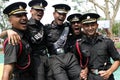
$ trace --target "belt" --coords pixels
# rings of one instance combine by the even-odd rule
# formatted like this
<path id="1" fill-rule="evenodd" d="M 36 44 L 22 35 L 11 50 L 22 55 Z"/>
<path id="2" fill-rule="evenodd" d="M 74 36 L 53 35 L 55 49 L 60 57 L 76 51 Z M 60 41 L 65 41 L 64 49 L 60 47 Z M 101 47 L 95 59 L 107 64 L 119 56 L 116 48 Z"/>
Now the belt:
<path id="1" fill-rule="evenodd" d="M 32 75 L 29 73 L 19 73 L 21 74 L 18 73 L 16 74 L 12 74 L 13 77 L 30 77 Z"/>
<path id="2" fill-rule="evenodd" d="M 47 55 L 47 50 L 39 50 L 37 51 L 33 51 L 33 55 L 41 55 L 42 56 Z"/>
<path id="3" fill-rule="evenodd" d="M 57 55 L 61 54 L 65 54 L 65 52 L 63 48 L 58 48 L 57 50 L 56 48 L 56 53 Z"/>
<path id="4" fill-rule="evenodd" d="M 99 73 L 98 74 L 99 70 L 97 69 L 90 69 L 90 73 L 91 72 L 98 75 Z"/>
<path id="5" fill-rule="evenodd" d="M 58 55 L 65 54 L 65 52 L 63 48 L 58 48 L 56 49 L 51 49 L 48 54 L 49 56 L 54 55 Z"/>

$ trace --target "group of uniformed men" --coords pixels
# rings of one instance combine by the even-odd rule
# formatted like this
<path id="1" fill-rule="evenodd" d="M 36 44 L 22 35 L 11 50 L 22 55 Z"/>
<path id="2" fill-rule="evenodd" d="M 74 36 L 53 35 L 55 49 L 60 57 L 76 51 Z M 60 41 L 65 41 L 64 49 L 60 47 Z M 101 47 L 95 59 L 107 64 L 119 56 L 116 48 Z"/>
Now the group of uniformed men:
<path id="1" fill-rule="evenodd" d="M 112 40 L 103 36 L 97 32 L 98 25 L 97 21 L 100 16 L 99 14 L 93 13 L 87 13 L 82 15 L 79 13 L 75 13 L 68 16 L 67 19 L 68 22 L 63 22 L 66 18 L 67 14 L 71 9 L 70 5 L 64 4 L 57 4 L 53 5 L 54 10 L 55 9 L 53 13 L 54 19 L 50 24 L 43 25 L 40 21 L 42 18 L 44 14 L 45 7 L 48 5 L 47 1 L 43 0 L 33 0 L 28 3 L 28 4 L 31 8 L 30 13 L 31 13 L 31 17 L 28 21 L 26 9 L 27 5 L 27 4 L 23 2 L 16 2 L 12 4 L 11 4 L 4 9 L 3 13 L 8 15 L 8 19 L 12 26 L 11 30 L 7 30 L 3 35 L 8 35 L 8 38 L 5 39 L 4 46 L 4 67 L 3 71 L 2 80 L 114 80 L 113 72 L 119 67 L 120 63 L 120 56 L 116 49 Z M 111 63 L 110 58 L 114 60 L 113 64 Z M 83 30 L 80 29 L 82 28 Z"/>

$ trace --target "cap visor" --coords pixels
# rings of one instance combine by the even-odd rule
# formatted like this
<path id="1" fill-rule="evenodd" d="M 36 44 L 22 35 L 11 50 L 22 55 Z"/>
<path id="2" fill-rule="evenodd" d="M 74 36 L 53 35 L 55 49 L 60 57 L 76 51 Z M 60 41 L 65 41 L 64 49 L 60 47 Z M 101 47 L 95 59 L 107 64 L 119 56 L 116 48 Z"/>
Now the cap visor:
<path id="1" fill-rule="evenodd" d="M 45 9 L 37 6 L 35 7 L 36 6 L 32 7 L 34 9 L 45 10 Z"/>
<path id="2" fill-rule="evenodd" d="M 27 12 L 25 11 L 17 11 L 19 12 L 15 12 L 12 14 L 17 14 L 26 13 L 27 15 Z"/>
<path id="3" fill-rule="evenodd" d="M 69 12 L 61 11 L 56 11 L 59 13 L 62 13 L 65 14 L 63 13 L 67 14 Z"/>
<path id="4" fill-rule="evenodd" d="M 84 24 L 86 24 L 96 22 L 96 20 L 89 20 L 91 21 L 87 21 L 81 22 Z"/>

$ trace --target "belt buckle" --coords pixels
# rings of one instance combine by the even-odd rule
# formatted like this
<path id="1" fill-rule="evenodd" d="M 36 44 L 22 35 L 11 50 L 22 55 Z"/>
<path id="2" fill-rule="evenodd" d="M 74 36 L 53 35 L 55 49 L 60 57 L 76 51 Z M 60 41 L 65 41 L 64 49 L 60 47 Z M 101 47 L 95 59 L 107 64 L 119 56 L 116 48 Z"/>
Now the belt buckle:
<path id="1" fill-rule="evenodd" d="M 57 54 L 63 54 L 64 53 L 64 49 L 63 48 L 59 48 L 55 51 L 57 51 Z"/>
<path id="2" fill-rule="evenodd" d="M 91 69 L 92 73 L 96 74 L 100 74 L 98 72 L 98 69 Z"/>
<path id="3" fill-rule="evenodd" d="M 40 50 L 41 55 L 40 53 L 41 56 L 47 55 L 47 51 L 45 50 Z"/>

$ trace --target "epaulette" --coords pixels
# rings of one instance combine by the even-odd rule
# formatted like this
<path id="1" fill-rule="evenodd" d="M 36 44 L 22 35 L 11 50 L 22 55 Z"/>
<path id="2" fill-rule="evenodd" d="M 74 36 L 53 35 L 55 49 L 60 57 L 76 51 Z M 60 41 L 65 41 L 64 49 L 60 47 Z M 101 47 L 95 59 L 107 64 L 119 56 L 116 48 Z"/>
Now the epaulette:
<path id="1" fill-rule="evenodd" d="M 108 37 L 104 36 L 103 37 L 102 39 L 108 44 L 108 43 L 114 41 Z"/>
<path id="2" fill-rule="evenodd" d="M 70 26 L 70 23 L 68 22 L 64 22 L 63 26 L 68 27 Z"/>
<path id="3" fill-rule="evenodd" d="M 45 24 L 45 29 L 49 29 L 51 26 L 51 24 Z"/>
<path id="4" fill-rule="evenodd" d="M 48 26 L 50 24 L 45 24 L 45 26 Z"/>
<path id="5" fill-rule="evenodd" d="M 103 36 L 103 39 L 107 39 L 110 40 L 110 38 L 106 36 Z"/>

